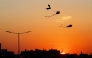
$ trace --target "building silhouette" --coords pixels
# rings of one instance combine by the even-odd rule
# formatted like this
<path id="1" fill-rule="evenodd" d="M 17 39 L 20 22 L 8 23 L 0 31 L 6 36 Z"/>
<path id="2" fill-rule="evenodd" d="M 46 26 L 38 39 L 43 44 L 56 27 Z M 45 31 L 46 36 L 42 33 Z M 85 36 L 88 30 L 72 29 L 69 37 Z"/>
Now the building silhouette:
<path id="1" fill-rule="evenodd" d="M 14 58 L 14 52 L 10 51 L 9 51 L 6 49 L 2 49 L 2 46 L 0 42 L 0 58 L 8 58 L 6 57 L 12 58 L 10 57 Z"/>
<path id="2" fill-rule="evenodd" d="M 26 49 L 23 51 L 21 51 L 20 57 L 19 57 L 18 53 L 16 56 L 16 53 L 15 55 L 13 51 L 9 51 L 6 49 L 2 49 L 2 46 L 0 42 L 0 58 L 87 58 L 92 58 L 92 52 L 90 55 L 86 54 L 81 51 L 81 53 L 79 55 L 75 54 L 68 54 L 70 53 L 65 54 L 61 54 L 60 51 L 60 50 L 54 49 L 44 50 L 46 49 L 40 50 L 41 49 L 30 50 L 26 50 Z M 63 53 L 63 48 L 62 51 Z"/>
<path id="3" fill-rule="evenodd" d="M 0 52 L 1 50 L 1 42 L 0 44 Z"/>

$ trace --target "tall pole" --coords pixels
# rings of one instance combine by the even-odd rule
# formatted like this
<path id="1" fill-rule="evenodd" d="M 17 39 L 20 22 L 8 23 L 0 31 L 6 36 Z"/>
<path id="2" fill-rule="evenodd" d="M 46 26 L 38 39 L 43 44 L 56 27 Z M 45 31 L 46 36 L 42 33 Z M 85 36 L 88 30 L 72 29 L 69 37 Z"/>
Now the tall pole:
<path id="1" fill-rule="evenodd" d="M 5 32 L 11 33 L 18 34 L 18 53 L 20 58 L 20 36 L 19 38 L 20 34 L 28 33 L 32 31 L 29 31 L 21 33 L 16 33 L 8 31 Z"/>
<path id="2" fill-rule="evenodd" d="M 20 54 L 20 40 L 19 36 L 20 34 L 18 32 L 18 54 Z"/>

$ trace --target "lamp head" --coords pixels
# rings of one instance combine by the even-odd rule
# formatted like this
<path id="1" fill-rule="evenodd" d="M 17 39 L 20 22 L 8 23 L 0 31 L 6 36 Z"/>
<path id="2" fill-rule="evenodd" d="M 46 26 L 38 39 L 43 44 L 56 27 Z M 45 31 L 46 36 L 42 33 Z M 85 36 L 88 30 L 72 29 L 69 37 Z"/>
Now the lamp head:
<path id="1" fill-rule="evenodd" d="M 27 32 L 31 32 L 33 31 L 29 31 Z"/>
<path id="2" fill-rule="evenodd" d="M 5 31 L 8 32 L 10 31 Z"/>
<path id="3" fill-rule="evenodd" d="M 6 31 L 6 32 L 11 33 L 10 31 Z"/>

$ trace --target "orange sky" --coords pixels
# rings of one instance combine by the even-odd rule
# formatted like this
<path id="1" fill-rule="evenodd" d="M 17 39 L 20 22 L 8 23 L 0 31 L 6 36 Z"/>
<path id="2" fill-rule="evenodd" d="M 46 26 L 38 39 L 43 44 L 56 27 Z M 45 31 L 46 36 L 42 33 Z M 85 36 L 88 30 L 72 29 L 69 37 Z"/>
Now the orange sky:
<path id="1" fill-rule="evenodd" d="M 42 48 L 49 50 L 47 49 L 54 48 L 62 51 L 62 47 L 63 48 L 65 53 L 75 53 L 79 54 L 82 50 L 84 54 L 85 53 L 89 53 L 88 54 L 92 53 L 92 43 L 91 45 L 92 37 L 92 15 L 92 0 L 73 0 L 57 0 L 59 1 L 53 0 L 39 0 L 41 1 L 35 0 L 18 0 L 20 1 L 14 0 L 0 0 L 0 34 L 0 41 L 2 44 L 2 48 L 8 49 L 10 51 L 15 51 L 13 52 L 17 53 L 17 45 L 18 41 L 17 36 L 16 34 L 11 34 L 4 32 L 8 30 L 12 32 L 21 32 L 32 31 L 32 32 L 25 34 L 21 34 L 20 36 L 21 50 L 27 49 L 28 50 L 37 48 L 40 49 L 44 49 Z M 46 20 L 44 16 L 48 15 L 48 16 L 53 14 L 56 13 L 52 11 L 57 11 L 57 10 L 61 12 L 61 14 L 57 15 L 54 16 Z M 71 24 L 73 24 L 73 27 L 71 28 L 60 28 L 58 27 L 62 24 L 66 25 Z M 51 10 L 47 10 L 44 8 L 46 8 L 48 4 L 50 4 L 52 8 Z M 72 18 L 67 18 L 64 16 L 69 16 Z M 57 22 L 55 22 L 58 20 L 62 20 L 63 21 Z M 64 19 L 66 18 L 66 20 Z M 62 19 L 63 17 L 63 20 Z"/>

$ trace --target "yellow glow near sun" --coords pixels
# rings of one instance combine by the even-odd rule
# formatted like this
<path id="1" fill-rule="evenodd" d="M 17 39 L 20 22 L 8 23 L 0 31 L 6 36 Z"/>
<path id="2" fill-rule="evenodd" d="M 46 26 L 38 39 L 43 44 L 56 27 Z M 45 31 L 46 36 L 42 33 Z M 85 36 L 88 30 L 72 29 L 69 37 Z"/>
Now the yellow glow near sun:
<path id="1" fill-rule="evenodd" d="M 65 52 L 63 52 L 63 48 L 62 47 L 62 52 L 59 54 L 65 54 Z"/>
<path id="2" fill-rule="evenodd" d="M 61 53 L 59 54 L 66 54 L 63 52 Z"/>

